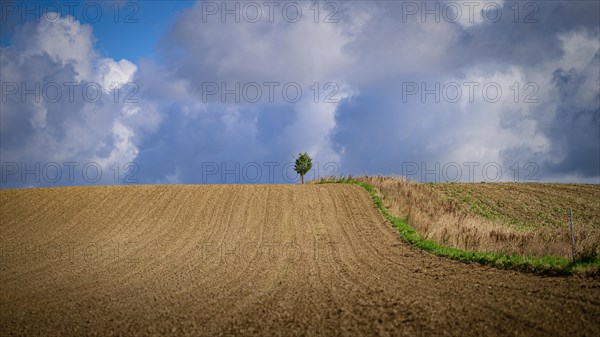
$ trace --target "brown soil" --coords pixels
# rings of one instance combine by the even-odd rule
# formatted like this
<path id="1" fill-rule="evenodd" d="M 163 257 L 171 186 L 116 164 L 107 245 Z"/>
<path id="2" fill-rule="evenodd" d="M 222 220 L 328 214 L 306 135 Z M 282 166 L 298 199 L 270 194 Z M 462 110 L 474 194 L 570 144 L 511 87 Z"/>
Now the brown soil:
<path id="1" fill-rule="evenodd" d="M 542 277 L 452 261 L 427 254 L 402 242 L 394 230 L 382 218 L 364 190 L 356 185 L 294 185 L 142 186 L 0 190 L 0 334 L 36 336 L 144 336 L 153 335 L 186 336 L 254 335 L 259 336 L 414 336 L 451 335 L 464 336 L 517 335 L 600 336 L 600 280 L 586 277 Z"/>

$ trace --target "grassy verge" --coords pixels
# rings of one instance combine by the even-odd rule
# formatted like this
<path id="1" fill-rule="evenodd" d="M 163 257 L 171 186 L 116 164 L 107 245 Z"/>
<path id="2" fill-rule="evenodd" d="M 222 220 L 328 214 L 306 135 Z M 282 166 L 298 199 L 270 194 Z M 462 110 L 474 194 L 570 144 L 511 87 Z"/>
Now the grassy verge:
<path id="1" fill-rule="evenodd" d="M 430 240 L 424 238 L 402 218 L 393 215 L 383 204 L 381 197 L 378 196 L 374 187 L 366 183 L 355 180 L 351 178 L 343 178 L 335 180 L 324 180 L 317 183 L 349 183 L 358 185 L 362 187 L 368 192 L 377 208 L 379 209 L 385 219 L 393 225 L 398 231 L 401 237 L 412 245 L 436 255 L 467 263 L 476 263 L 492 266 L 503 269 L 509 269 L 530 272 L 543 275 L 569 275 L 575 273 L 581 272 L 592 275 L 600 276 L 600 259 L 595 259 L 592 261 L 573 261 L 569 259 L 557 257 L 536 257 L 490 252 L 472 252 L 442 245 L 434 241 Z"/>

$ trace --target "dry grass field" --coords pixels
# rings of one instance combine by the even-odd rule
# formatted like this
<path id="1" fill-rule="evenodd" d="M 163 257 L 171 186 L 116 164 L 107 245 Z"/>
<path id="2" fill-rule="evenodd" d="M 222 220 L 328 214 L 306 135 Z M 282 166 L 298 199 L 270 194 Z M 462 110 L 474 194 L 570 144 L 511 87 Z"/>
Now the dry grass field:
<path id="1" fill-rule="evenodd" d="M 569 217 L 569 208 L 573 208 L 576 243 L 576 252 L 588 255 L 594 251 L 600 255 L 600 185 L 521 183 L 419 183 L 401 178 L 381 177 L 358 178 L 377 188 L 382 195 L 385 205 L 394 213 L 404 218 L 423 235 L 438 242 L 457 248 L 474 251 L 496 251 L 511 254 L 519 254 L 539 256 L 571 257 Z"/>
<path id="2" fill-rule="evenodd" d="M 423 252 L 401 241 L 397 232 L 386 223 L 364 189 L 348 184 L 292 186 L 288 185 L 138 186 L 78 187 L 0 190 L 0 330 L 1 336 L 378 336 L 485 335 L 546 336 L 600 335 L 600 279 L 587 277 L 544 277 L 448 260 Z"/>

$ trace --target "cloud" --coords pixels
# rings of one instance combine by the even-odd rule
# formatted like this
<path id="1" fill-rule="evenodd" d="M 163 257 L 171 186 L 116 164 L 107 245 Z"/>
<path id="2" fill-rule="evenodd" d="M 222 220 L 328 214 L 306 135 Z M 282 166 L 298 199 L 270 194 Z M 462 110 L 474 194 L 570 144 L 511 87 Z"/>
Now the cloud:
<path id="1" fill-rule="evenodd" d="M 424 175 L 425 180 L 445 180 L 435 165 L 459 164 L 463 169 L 462 181 L 490 180 L 483 168 L 487 163 L 501 167 L 500 180 L 523 180 L 535 169 L 535 180 L 600 182 L 599 70 L 600 5 L 596 2 L 495 2 L 482 13 L 477 6 L 471 21 L 462 2 L 460 20 L 448 20 L 441 11 L 437 23 L 431 15 L 407 14 L 407 4 L 434 7 L 432 2 L 357 1 L 336 3 L 336 24 L 322 20 L 330 10 L 322 6 L 316 23 L 309 3 L 300 3 L 303 19 L 290 23 L 278 8 L 271 23 L 264 17 L 258 22 L 206 14 L 207 2 L 198 2 L 178 16 L 157 47 L 158 57 L 135 64 L 98 55 L 90 27 L 71 20 L 22 26 L 16 31 L 12 45 L 2 49 L 1 63 L 3 78 L 19 83 L 80 81 L 79 91 L 86 83 L 98 82 L 104 94 L 101 101 L 91 104 L 80 95 L 72 102 L 21 102 L 15 95 L 2 104 L 2 161 L 68 160 L 95 161 L 108 168 L 112 163 L 134 161 L 139 169 L 136 178 L 147 183 L 258 182 L 289 182 L 284 167 L 294 153 L 308 151 L 322 167 L 329 161 L 338 163 L 335 173 L 402 174 L 404 163 L 418 163 L 420 171 L 411 178 L 422 179 L 422 167 L 438 170 L 435 177 Z M 243 167 L 251 168 L 255 162 L 263 169 L 260 179 L 248 179 Z M 113 83 L 135 82 L 136 86 L 121 89 L 118 103 L 114 103 Z M 277 163 L 276 178 L 271 181 L 266 163 Z M 479 163 L 472 177 L 467 176 L 465 163 Z M 297 101 L 290 99 L 299 86 L 303 92 Z M 462 95 L 455 103 L 451 97 L 458 86 Z M 501 15 L 491 23 L 488 19 L 499 8 Z M 469 98 L 469 83 L 475 83 L 472 102 Z M 131 93 L 138 103 L 122 102 Z M 493 98 L 496 88 L 502 90 L 497 100 Z M 249 99 L 260 90 L 257 101 Z M 443 2 L 439 10 L 453 2 Z"/>
<path id="2" fill-rule="evenodd" d="M 54 180 L 54 172 L 50 180 L 45 176 L 44 167 L 52 168 L 57 163 L 65 172 L 58 184 L 88 183 L 81 172 L 72 179 L 67 177 L 68 169 L 63 163 L 78 163 L 80 169 L 87 164 L 98 165 L 105 173 L 98 182 L 110 183 L 114 181 L 112 174 L 108 174 L 109 166 L 117 162 L 121 165 L 135 159 L 138 152 L 136 143 L 139 130 L 151 129 L 147 121 L 153 114 L 147 109 L 142 109 L 134 103 L 125 103 L 125 97 L 131 91 L 122 87 L 133 81 L 138 66 L 126 60 L 115 61 L 109 58 L 102 58 L 94 48 L 94 38 L 90 27 L 68 17 L 63 17 L 53 22 L 28 23 L 17 29 L 10 46 L 2 48 L 0 69 L 2 73 L 1 131 L 2 181 L 3 186 L 47 185 Z M 20 165 L 19 171 L 15 174 L 6 171 L 8 166 Z M 32 169 L 38 173 L 22 176 L 24 169 Z M 117 87 L 110 88 L 113 82 L 118 82 L 120 95 L 116 95 Z"/>
<path id="3" fill-rule="evenodd" d="M 559 2 L 536 3 L 538 23 L 523 23 L 523 15 L 516 24 L 506 3 L 502 8 L 504 14 L 498 22 L 468 25 L 441 20 L 429 28 L 433 20 L 422 20 L 420 15 L 410 16 L 406 22 L 399 23 L 403 7 L 390 5 L 364 28 L 375 38 L 359 38 L 350 43 L 362 62 L 353 68 L 368 70 L 371 81 L 350 82 L 361 94 L 339 107 L 336 116 L 336 127 L 331 138 L 341 154 L 341 168 L 348 173 L 364 173 L 403 174 L 403 163 L 417 163 L 420 169 L 411 178 L 444 181 L 439 169 L 435 174 L 425 175 L 423 169 L 435 169 L 437 162 L 442 166 L 457 162 L 466 174 L 465 163 L 479 163 L 480 168 L 487 164 L 499 165 L 503 171 L 502 180 L 524 180 L 526 174 L 514 175 L 511 169 L 516 161 L 521 169 L 535 166 L 537 171 L 533 178 L 548 181 L 567 181 L 600 182 L 598 102 L 598 4 L 585 3 L 569 6 Z M 479 90 L 473 103 L 465 100 L 466 90 L 464 83 L 479 83 L 479 89 L 486 84 L 497 84 L 504 92 L 498 102 L 488 102 Z M 422 99 L 423 85 L 432 90 L 437 83 L 442 87 L 456 82 L 463 90 L 463 99 L 455 103 L 444 97 L 443 89 L 437 90 L 439 101 L 431 94 Z M 406 82 L 419 85 L 419 92 L 407 101 L 402 100 Z M 469 181 L 489 180 L 480 169 Z M 515 90 L 521 95 L 515 99 Z"/>
<path id="4" fill-rule="evenodd" d="M 522 157 L 526 155 L 536 159 L 543 164 L 542 168 L 551 176 L 555 176 L 557 180 L 564 180 L 563 175 L 578 176 L 586 181 L 598 183 L 600 168 L 600 74 L 600 35 L 586 31 L 574 31 L 559 35 L 563 50 L 563 57 L 555 62 L 545 64 L 548 89 L 546 104 L 538 106 L 532 111 L 532 115 L 537 117 L 537 131 L 549 140 L 550 145 L 547 151 L 536 151 L 526 150 L 520 147 L 506 149 L 503 155 L 506 161 L 513 157 Z"/>
<path id="5" fill-rule="evenodd" d="M 108 93 L 112 90 L 116 89 L 115 85 L 123 85 L 131 82 L 135 73 L 137 70 L 137 66 L 126 59 L 123 59 L 117 62 L 109 58 L 104 58 L 98 61 L 96 78 L 104 90 Z"/>
<path id="6" fill-rule="evenodd" d="M 141 63 L 140 74 L 145 93 L 150 93 L 160 107 L 163 122 L 158 133 L 161 137 L 149 137 L 143 144 L 138 160 L 140 167 L 152 167 L 147 178 L 162 181 L 201 182 L 202 167 L 208 163 L 225 163 L 230 167 L 252 163 L 276 163 L 281 168 L 293 159 L 292 154 L 307 150 L 319 163 L 338 162 L 340 157 L 332 148 L 329 136 L 335 125 L 335 114 L 338 102 L 351 95 L 354 89 L 346 82 L 345 68 L 352 63 L 352 56 L 343 49 L 353 33 L 342 25 L 316 23 L 308 19 L 290 23 L 278 16 L 273 23 L 264 21 L 256 23 L 228 21 L 224 22 L 217 16 L 203 22 L 204 5 L 200 1 L 196 6 L 184 13 L 164 38 L 160 50 L 165 64 Z M 232 89 L 239 85 L 238 94 L 249 84 L 260 86 L 261 94 L 256 102 L 233 95 L 221 96 L 223 90 Z M 205 99 L 207 83 L 217 85 L 218 93 Z M 285 182 L 283 172 L 279 171 L 274 181 Z M 309 13 L 308 4 L 302 3 L 303 13 Z M 157 157 L 165 159 L 157 167 L 155 162 Z M 261 182 L 272 182 L 266 173 Z M 334 96 L 331 102 L 324 102 L 330 94 Z M 301 92 L 296 102 L 297 87 Z M 220 175 L 212 182 L 221 182 Z M 360 21 L 353 29 L 359 29 Z"/>
<path id="7" fill-rule="evenodd" d="M 53 22 L 46 20 L 40 20 L 38 24 L 28 23 L 17 29 L 12 41 L 13 47 L 18 50 L 18 57 L 22 63 L 34 56 L 38 56 L 47 57 L 63 66 L 67 65 L 71 65 L 76 73 L 75 79 L 79 81 L 91 79 L 93 70 L 93 60 L 98 58 L 97 52 L 93 49 L 94 40 L 91 27 L 87 25 L 82 24 L 70 17 L 64 17 Z"/>

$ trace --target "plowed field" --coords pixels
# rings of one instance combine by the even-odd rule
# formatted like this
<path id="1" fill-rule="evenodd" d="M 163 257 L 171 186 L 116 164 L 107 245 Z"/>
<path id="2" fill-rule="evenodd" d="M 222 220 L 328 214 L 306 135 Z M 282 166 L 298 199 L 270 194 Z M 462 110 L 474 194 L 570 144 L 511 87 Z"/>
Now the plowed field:
<path id="1" fill-rule="evenodd" d="M 420 336 L 443 335 L 470 336 L 514 335 L 525 336 L 600 336 L 600 280 L 587 277 L 544 277 L 456 262 L 433 256 L 406 245 L 383 219 L 365 191 L 356 185 L 331 184 L 327 185 L 251 185 L 75 187 L 0 191 L 0 335 L 53 336 L 142 336 L 153 335 L 186 336 L 252 335 L 261 336 Z"/>

